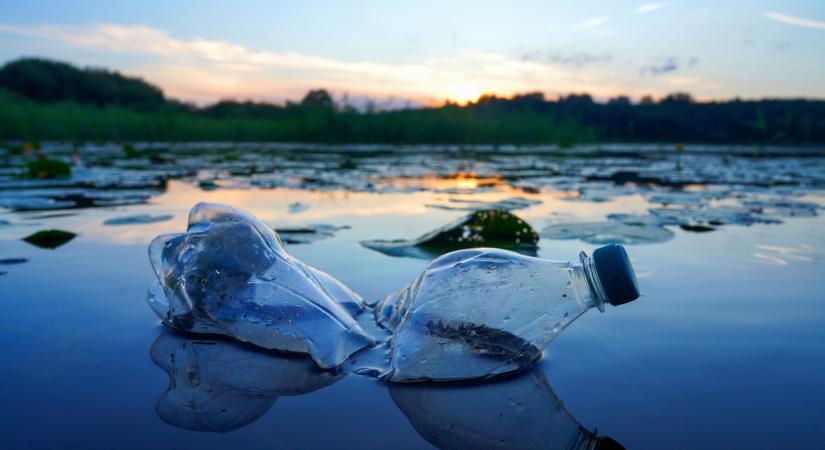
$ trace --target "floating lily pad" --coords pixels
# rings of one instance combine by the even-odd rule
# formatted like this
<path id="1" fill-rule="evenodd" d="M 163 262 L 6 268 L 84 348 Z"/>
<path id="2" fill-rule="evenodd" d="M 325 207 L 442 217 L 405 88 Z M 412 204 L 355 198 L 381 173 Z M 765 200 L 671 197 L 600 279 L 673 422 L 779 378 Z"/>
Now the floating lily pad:
<path id="1" fill-rule="evenodd" d="M 309 209 L 309 205 L 299 202 L 294 202 L 288 206 L 288 212 L 292 214 L 296 213 L 303 212 Z"/>
<path id="2" fill-rule="evenodd" d="M 535 205 L 541 204 L 542 200 L 531 199 L 520 197 L 515 197 L 492 202 L 488 202 L 476 200 L 454 199 L 449 199 L 447 204 L 440 203 L 438 204 L 426 204 L 427 207 L 449 210 L 455 210 L 478 211 L 493 209 L 508 210 L 525 209 Z"/>
<path id="3" fill-rule="evenodd" d="M 67 163 L 58 160 L 41 159 L 29 162 L 26 166 L 28 171 L 28 177 L 35 179 L 51 179 L 63 177 L 69 177 L 71 174 L 71 168 Z"/>
<path id="4" fill-rule="evenodd" d="M 539 236 L 527 222 L 507 211 L 494 209 L 474 212 L 454 222 L 425 234 L 416 239 L 377 240 L 361 241 L 362 246 L 392 256 L 401 256 L 423 258 L 430 258 L 453 250 L 476 247 L 492 247 L 508 249 L 531 255 L 536 253 Z"/>
<path id="5" fill-rule="evenodd" d="M 169 220 L 174 216 L 169 214 L 158 215 L 144 214 L 127 216 L 109 219 L 104 221 L 104 225 L 125 225 L 146 224 L 160 222 Z"/>
<path id="6" fill-rule="evenodd" d="M 718 206 L 716 207 L 672 209 L 666 208 L 654 208 L 649 210 L 651 214 L 657 218 L 662 225 L 705 225 L 709 226 L 732 225 L 751 225 L 759 223 L 764 224 L 777 224 L 783 222 L 780 219 L 762 214 L 760 211 L 752 208 L 736 206 Z"/>
<path id="7" fill-rule="evenodd" d="M 821 207 L 816 203 L 778 198 L 779 199 L 759 200 L 753 200 L 745 202 L 745 205 L 755 210 L 766 213 L 783 217 L 814 217 L 818 215 L 818 209 Z"/>
<path id="8" fill-rule="evenodd" d="M 215 179 L 201 179 L 199 180 L 198 181 L 198 185 L 202 190 L 206 191 L 210 191 L 217 190 L 219 187 Z"/>
<path id="9" fill-rule="evenodd" d="M 311 224 L 309 225 L 294 227 L 278 227 L 274 229 L 278 234 L 283 242 L 289 244 L 308 244 L 329 238 L 334 236 L 337 231 L 351 228 L 348 226 L 338 226 L 327 224 Z"/>
<path id="10" fill-rule="evenodd" d="M 53 229 L 39 231 L 23 239 L 25 241 L 33 245 L 41 248 L 54 249 L 63 245 L 75 238 L 76 234 L 68 231 Z"/>
<path id="11" fill-rule="evenodd" d="M 685 231 L 701 233 L 704 232 L 714 231 L 716 228 L 710 226 L 699 224 L 684 224 L 679 227 Z"/>
<path id="12" fill-rule="evenodd" d="M 656 203 L 664 205 L 698 206 L 702 206 L 703 202 L 702 196 L 697 193 L 691 192 L 678 191 L 674 192 L 661 193 L 650 195 L 646 199 L 651 203 Z"/>
<path id="13" fill-rule="evenodd" d="M 631 245 L 636 244 L 648 244 L 665 242 L 673 238 L 673 232 L 663 227 L 649 224 L 633 224 L 614 221 L 606 221 L 604 222 L 589 222 L 567 223 L 549 225 L 542 230 L 542 236 L 547 238 L 563 240 L 570 239 L 577 239 L 594 244 L 603 244 L 618 243 Z"/>
<path id="14" fill-rule="evenodd" d="M 3 258 L 5 259 L 0 259 L 0 265 L 8 265 L 21 264 L 29 261 L 28 260 L 27 258 Z"/>

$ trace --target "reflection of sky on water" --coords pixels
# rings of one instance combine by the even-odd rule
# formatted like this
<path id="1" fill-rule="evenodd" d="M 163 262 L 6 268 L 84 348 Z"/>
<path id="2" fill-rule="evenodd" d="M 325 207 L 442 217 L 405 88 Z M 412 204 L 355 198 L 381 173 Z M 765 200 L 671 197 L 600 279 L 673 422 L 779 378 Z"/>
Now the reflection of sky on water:
<path id="1" fill-rule="evenodd" d="M 0 365 L 0 399 L 6 407 L 0 427 L 8 448 L 57 447 L 110 448 L 114 438 L 126 448 L 146 447 L 255 448 L 428 448 L 380 383 L 353 375 L 331 386 L 300 396 L 279 398 L 276 406 L 248 425 L 227 434 L 198 433 L 168 426 L 156 417 L 153 406 L 169 379 L 150 362 L 147 351 L 160 330 L 145 301 L 143 292 L 152 278 L 145 246 L 155 234 L 183 230 L 189 208 L 198 200 L 228 203 L 253 213 L 272 225 L 323 223 L 352 226 L 314 244 L 289 246 L 292 254 L 335 275 L 367 298 L 376 299 L 407 283 L 427 261 L 388 257 L 358 246 L 359 240 L 418 236 L 465 213 L 425 207 L 454 198 L 493 201 L 516 197 L 542 200 L 541 204 L 514 211 L 539 230 L 549 223 L 602 220 L 610 213 L 644 214 L 651 205 L 638 193 L 615 196 L 605 202 L 569 201 L 567 193 L 543 188 L 538 195 L 503 185 L 472 195 L 428 191 L 385 193 L 283 189 L 221 189 L 205 192 L 192 183 L 171 181 L 166 192 L 145 205 L 63 211 L 75 215 L 30 219 L 46 213 L 2 213 L 12 226 L 0 226 L 0 257 L 30 258 L 26 263 L 3 267 L 0 290 L 4 313 L 0 319 L 4 364 Z M 825 307 L 822 301 L 825 218 L 783 218 L 783 225 L 723 226 L 708 233 L 690 233 L 673 226 L 674 239 L 663 243 L 628 247 L 642 284 L 643 299 L 618 309 L 584 315 L 549 347 L 542 366 L 563 404 L 583 427 L 611 436 L 629 448 L 744 448 L 818 447 L 825 428 L 825 392 L 818 387 L 825 374 Z M 60 228 L 79 233 L 78 238 L 55 250 L 40 250 L 18 239 L 43 228 Z M 597 246 L 579 241 L 541 239 L 539 256 L 568 260 Z M 138 214 L 173 214 L 173 220 L 142 225 L 104 226 L 105 219 Z M 310 206 L 306 211 L 289 215 L 288 206 L 296 201 Z M 819 192 L 795 198 L 824 204 Z"/>

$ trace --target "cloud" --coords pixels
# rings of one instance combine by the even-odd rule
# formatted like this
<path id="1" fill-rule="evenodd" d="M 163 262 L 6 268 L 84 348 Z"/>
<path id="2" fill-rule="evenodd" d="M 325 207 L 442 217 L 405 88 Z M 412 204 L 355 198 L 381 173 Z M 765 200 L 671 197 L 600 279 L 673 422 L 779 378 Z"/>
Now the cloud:
<path id="1" fill-rule="evenodd" d="M 611 18 L 608 16 L 601 16 L 597 17 L 593 17 L 581 22 L 577 26 L 577 28 L 592 28 L 600 26 L 607 22 Z"/>
<path id="2" fill-rule="evenodd" d="M 821 30 L 825 30 L 825 22 L 821 21 L 784 15 L 773 11 L 767 11 L 762 14 L 768 18 L 775 21 L 795 26 Z"/>
<path id="3" fill-rule="evenodd" d="M 669 57 L 665 58 L 657 58 L 657 63 L 645 66 L 641 68 L 642 75 L 649 74 L 653 76 L 656 76 L 668 73 L 676 72 L 679 68 L 680 64 L 677 57 Z"/>
<path id="4" fill-rule="evenodd" d="M 50 42 L 50 55 L 64 57 L 67 47 L 108 55 L 128 54 L 130 63 L 139 68 L 134 73 L 157 83 L 171 96 L 201 102 L 208 102 L 223 98 L 251 98 L 268 100 L 297 99 L 310 88 L 324 87 L 339 93 L 376 98 L 402 98 L 434 103 L 446 99 L 465 101 L 487 92 L 508 95 L 529 90 L 541 90 L 563 92 L 590 90 L 595 95 L 612 95 L 617 91 L 615 74 L 585 66 L 594 59 L 588 54 L 558 55 L 547 60 L 527 60 L 496 53 L 468 51 L 450 57 L 432 58 L 410 63 L 395 63 L 329 58 L 294 52 L 275 52 L 254 50 L 232 42 L 199 38 L 180 39 L 163 30 L 139 25 L 95 24 L 84 26 L 16 26 L 0 24 L 0 32 Z"/>
<path id="5" fill-rule="evenodd" d="M 684 68 L 690 69 L 696 67 L 699 63 L 699 58 L 695 57 L 688 58 L 686 63 L 683 64 L 681 58 L 674 56 L 656 58 L 656 62 L 652 64 L 644 66 L 640 69 L 641 76 L 644 76 L 648 74 L 652 76 L 657 76 L 676 72 Z"/>
<path id="6" fill-rule="evenodd" d="M 664 9 L 669 5 L 666 3 L 647 3 L 641 5 L 635 10 L 635 14 L 643 14 L 658 11 Z"/>
<path id="7" fill-rule="evenodd" d="M 548 50 L 549 51 L 538 51 L 528 52 L 521 55 L 522 61 L 534 61 L 578 68 L 606 63 L 612 61 L 612 54 L 607 52 L 599 53 L 593 53 L 585 51 L 581 51 L 566 53 Z"/>

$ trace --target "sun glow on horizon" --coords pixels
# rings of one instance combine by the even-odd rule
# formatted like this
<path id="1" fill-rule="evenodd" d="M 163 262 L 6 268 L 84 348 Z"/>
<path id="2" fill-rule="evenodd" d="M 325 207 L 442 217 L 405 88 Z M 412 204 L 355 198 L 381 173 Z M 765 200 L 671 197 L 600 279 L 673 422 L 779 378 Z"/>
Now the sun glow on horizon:
<path id="1" fill-rule="evenodd" d="M 449 89 L 444 97 L 448 101 L 464 105 L 477 101 L 482 96 L 483 92 L 478 86 L 470 84 L 465 84 L 463 85 L 454 86 Z"/>

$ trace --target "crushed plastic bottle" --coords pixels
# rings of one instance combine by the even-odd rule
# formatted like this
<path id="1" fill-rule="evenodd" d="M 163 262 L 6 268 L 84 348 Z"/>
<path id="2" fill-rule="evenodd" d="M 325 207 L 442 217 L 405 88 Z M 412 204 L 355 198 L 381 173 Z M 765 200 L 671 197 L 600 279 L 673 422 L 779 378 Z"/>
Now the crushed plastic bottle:
<path id="1" fill-rule="evenodd" d="M 484 248 L 456 251 L 437 258 L 407 287 L 379 302 L 375 310 L 377 323 L 391 331 L 389 380 L 395 382 L 442 381 L 488 377 L 525 368 L 539 359 L 545 346 L 576 318 L 591 308 L 603 311 L 607 303 L 617 306 L 636 299 L 639 295 L 636 278 L 624 247 L 617 243 L 596 249 L 592 258 L 581 252 L 579 262 L 560 262 L 531 257 L 505 250 Z"/>
<path id="2" fill-rule="evenodd" d="M 226 335 L 268 349 L 306 353 L 322 368 L 337 367 L 351 354 L 374 343 L 352 316 L 362 312 L 363 300 L 333 277 L 290 256 L 277 235 L 270 227 L 244 212 L 228 206 L 200 202 L 190 212 L 188 227 L 185 233 L 161 235 L 150 244 L 149 257 L 159 281 L 149 288 L 148 303 L 164 323 L 176 329 L 190 332 Z"/>

